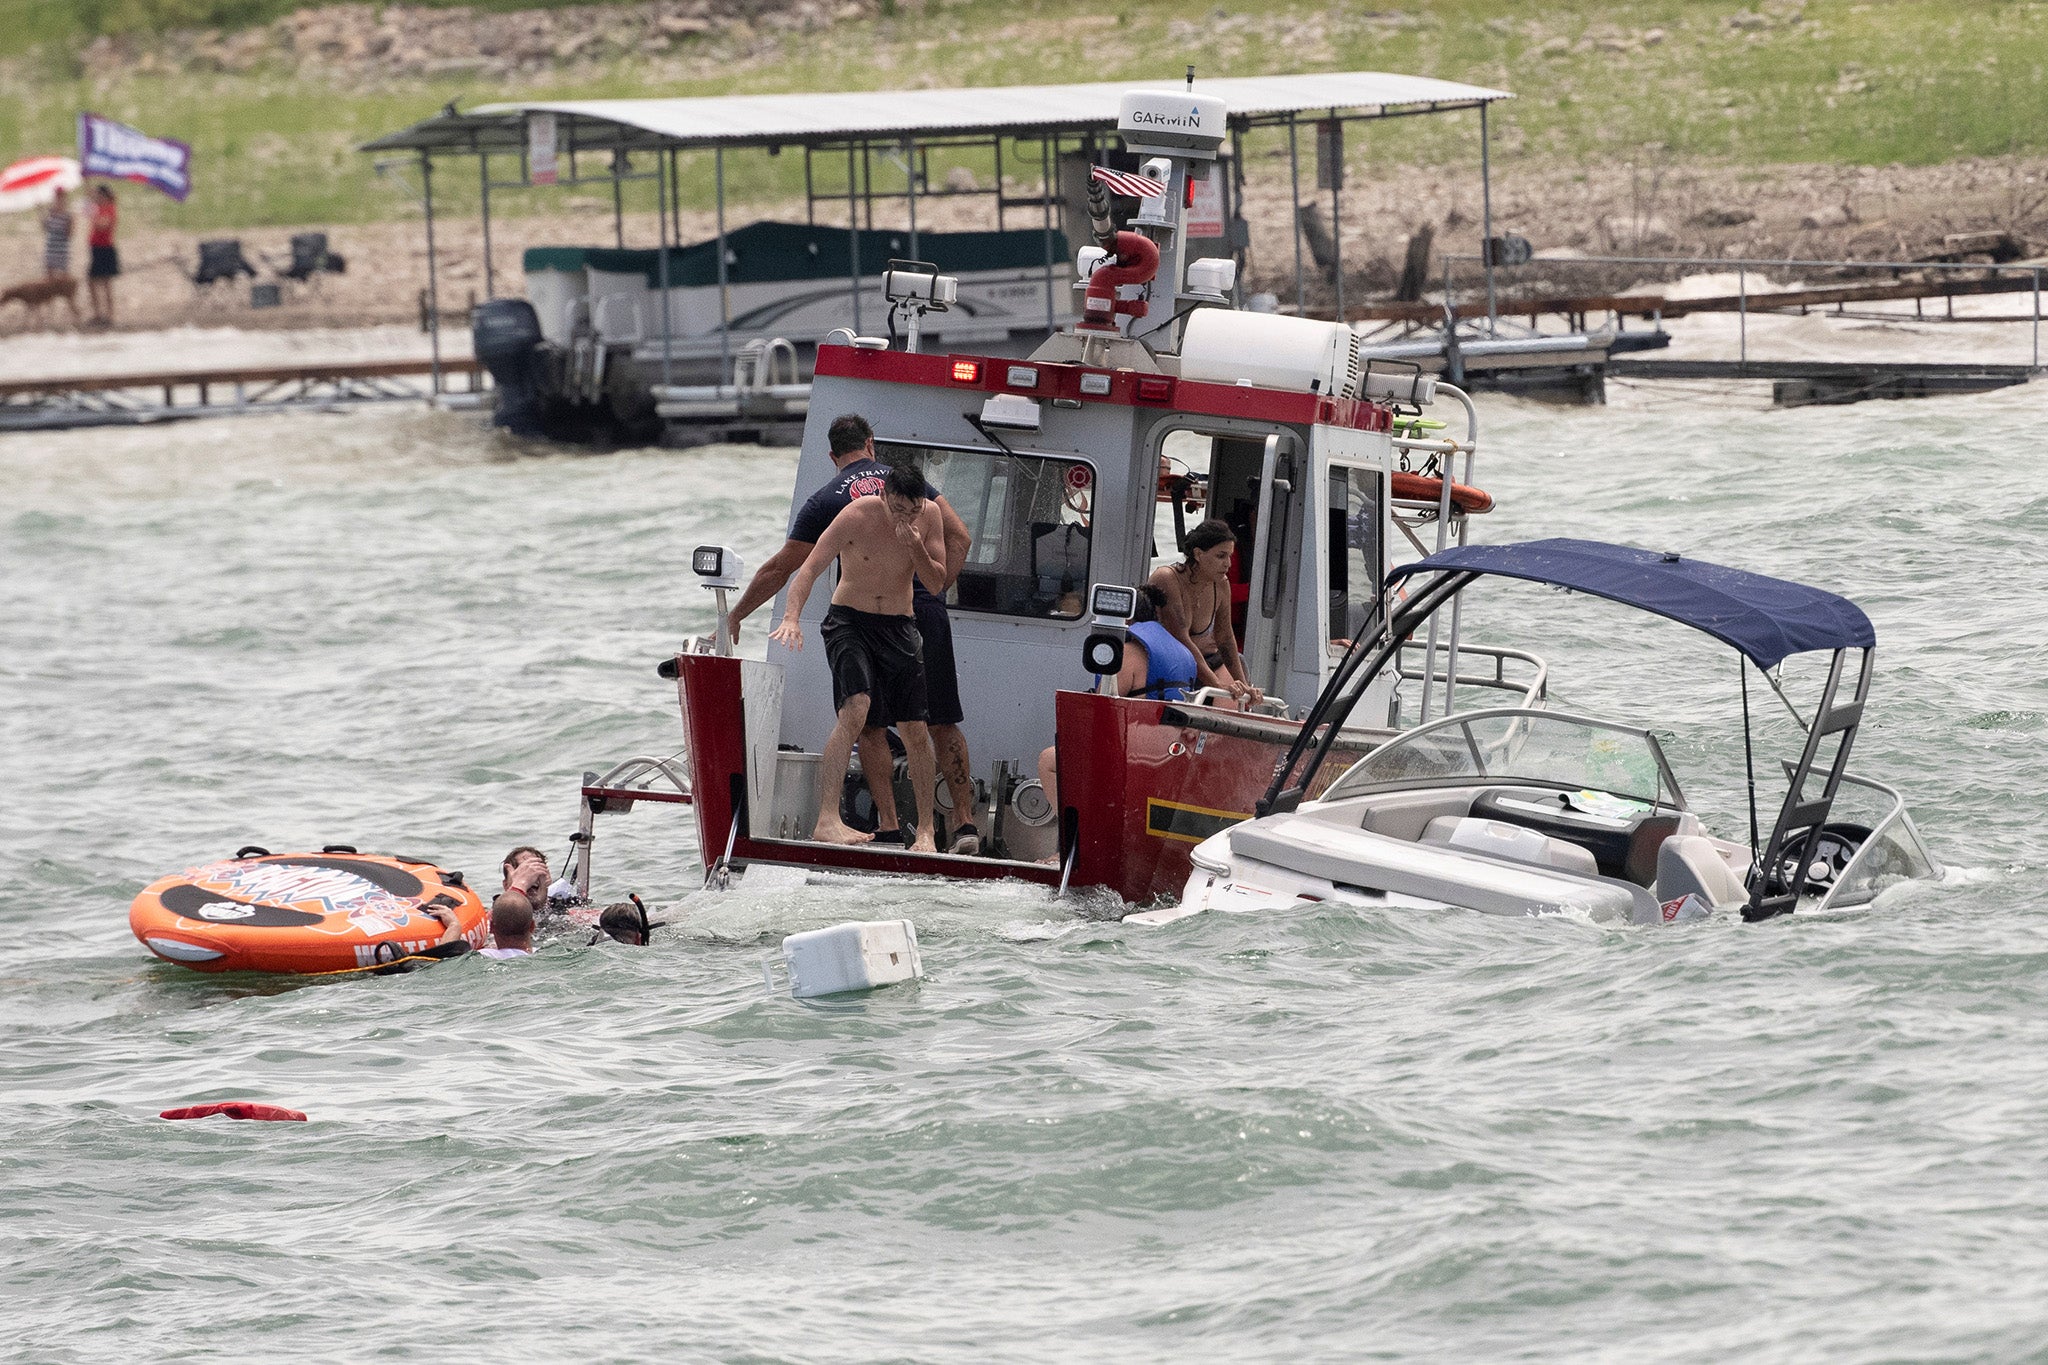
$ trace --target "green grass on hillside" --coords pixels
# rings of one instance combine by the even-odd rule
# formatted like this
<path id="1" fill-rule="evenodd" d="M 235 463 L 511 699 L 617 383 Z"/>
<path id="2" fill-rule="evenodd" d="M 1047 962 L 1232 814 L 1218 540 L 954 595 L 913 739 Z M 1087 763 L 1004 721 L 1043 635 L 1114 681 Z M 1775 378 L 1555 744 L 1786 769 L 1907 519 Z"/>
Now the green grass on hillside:
<path id="1" fill-rule="evenodd" d="M 197 229 L 372 220 L 405 212 L 406 197 L 353 148 L 456 99 L 712 94 L 748 91 L 1010 84 L 1171 76 L 1191 61 L 1207 76 L 1350 68 L 1402 71 L 1501 86 L 1519 97 L 1495 113 L 1495 154 L 1503 161 L 1566 165 L 1600 159 L 1929 164 L 1964 156 L 2040 151 L 2048 140 L 2048 4 L 1961 0 L 1817 0 L 1797 10 L 1779 0 L 1750 9 L 1726 0 L 1538 0 L 1510 7 L 1493 0 L 1429 0 L 1400 13 L 1290 0 L 1246 4 L 1073 0 L 970 0 L 840 27 L 749 55 L 722 53 L 714 38 L 693 54 L 622 61 L 503 86 L 477 76 L 391 80 L 356 87 L 301 80 L 282 69 L 234 75 L 133 76 L 96 89 L 80 79 L 64 45 L 124 4 L 269 14 L 274 0 L 0 0 L 0 21 L 16 47 L 40 43 L 0 88 L 0 156 L 67 148 L 75 112 L 85 106 L 195 145 L 195 195 L 182 207 L 133 194 L 141 215 Z M 1478 154 L 1473 116 L 1395 120 L 1352 138 L 1353 166 L 1472 163 Z M 802 192 L 802 157 L 745 152 L 728 156 L 729 186 L 739 202 Z M 453 212 L 474 205 L 474 162 L 452 160 L 436 179 Z M 501 210 L 547 206 L 560 192 L 510 197 Z M 950 152 L 933 170 L 966 163 L 987 177 L 986 160 Z M 708 203 L 708 175 L 693 177 L 686 191 Z M 1035 179 L 1035 160 L 1013 172 Z"/>

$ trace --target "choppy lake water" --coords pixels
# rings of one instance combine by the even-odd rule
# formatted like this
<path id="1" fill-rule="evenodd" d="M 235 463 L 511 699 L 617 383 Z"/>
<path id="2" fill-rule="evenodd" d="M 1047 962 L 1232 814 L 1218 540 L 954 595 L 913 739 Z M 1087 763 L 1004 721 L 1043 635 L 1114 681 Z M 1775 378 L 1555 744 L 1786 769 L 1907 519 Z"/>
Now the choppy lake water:
<path id="1" fill-rule="evenodd" d="M 6 438 L 0 457 L 0 703 L 6 778 L 0 825 L 0 1337 L 19 1358 L 1000 1359 L 1581 1358 L 1619 1360 L 2041 1358 L 2048 1335 L 2048 944 L 2043 944 L 2048 470 L 2033 454 L 2048 387 L 1978 398 L 1777 412 L 1712 391 L 1622 390 L 1609 410 L 1559 411 L 1487 399 L 1487 539 L 1578 533 L 1679 550 L 1835 587 L 1865 604 L 1880 632 L 1880 677 L 1855 767 L 1903 786 L 1951 878 L 1848 916 L 1651 931 L 1459 914 L 1204 916 L 1150 932 L 1082 916 L 1032 889 L 884 884 L 701 897 L 689 822 L 645 807 L 603 831 L 599 883 L 643 892 L 673 924 L 645 951 L 556 941 L 528 963 L 461 962 L 405 977 L 311 984 L 211 980 L 152 960 L 127 931 L 127 902 L 149 879 L 255 842 L 280 850 L 337 841 L 431 855 L 487 880 L 511 843 L 565 848 L 582 769 L 680 745 L 673 693 L 651 670 L 663 650 L 710 619 L 688 549 L 725 539 L 755 563 L 779 541 L 794 459 L 774 450 L 586 455 L 521 451 L 462 418 L 383 411 Z M 1657 721 L 1724 813 L 1741 768 L 1733 657 L 1708 640 L 1530 592 L 1474 627 L 1551 656 L 1560 700 Z M 767 995 L 759 964 L 784 933 L 883 914 L 916 920 L 930 976 L 923 984 L 820 1006 Z M 168 1105 L 250 1097 L 308 1110 L 306 1125 L 160 1122 Z"/>

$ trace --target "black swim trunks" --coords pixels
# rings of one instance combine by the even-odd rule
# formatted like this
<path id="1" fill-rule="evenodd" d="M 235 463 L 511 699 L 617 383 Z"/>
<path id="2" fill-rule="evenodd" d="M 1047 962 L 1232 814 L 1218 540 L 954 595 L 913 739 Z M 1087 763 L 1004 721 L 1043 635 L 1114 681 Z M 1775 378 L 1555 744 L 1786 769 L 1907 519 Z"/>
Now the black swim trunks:
<path id="1" fill-rule="evenodd" d="M 820 628 L 832 674 L 835 712 L 853 694 L 868 693 L 872 713 L 885 712 L 892 722 L 925 721 L 928 713 L 922 642 L 913 617 L 864 612 L 834 603 L 829 609 Z"/>
<path id="2" fill-rule="evenodd" d="M 916 596 L 914 608 L 917 628 L 921 640 L 927 702 L 926 718 L 933 725 L 959 725 L 964 716 L 959 690 L 953 640 L 947 606 L 943 599 L 921 593 Z M 871 701 L 868 725 L 882 727 L 892 725 L 896 718 L 880 700 Z"/>

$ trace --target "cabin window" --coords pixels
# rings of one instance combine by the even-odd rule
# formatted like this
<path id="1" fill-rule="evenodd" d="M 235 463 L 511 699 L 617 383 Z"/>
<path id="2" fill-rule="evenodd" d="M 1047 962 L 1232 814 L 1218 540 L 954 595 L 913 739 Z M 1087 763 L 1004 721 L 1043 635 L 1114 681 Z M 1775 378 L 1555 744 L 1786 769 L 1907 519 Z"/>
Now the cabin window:
<path id="1" fill-rule="evenodd" d="M 1081 616 L 1089 583 L 1094 469 L 1084 461 L 974 449 L 957 449 L 877 442 L 877 455 L 885 461 L 912 458 L 965 522 L 971 539 L 965 566 L 947 601 L 958 609 L 1007 615 L 1071 620 Z"/>

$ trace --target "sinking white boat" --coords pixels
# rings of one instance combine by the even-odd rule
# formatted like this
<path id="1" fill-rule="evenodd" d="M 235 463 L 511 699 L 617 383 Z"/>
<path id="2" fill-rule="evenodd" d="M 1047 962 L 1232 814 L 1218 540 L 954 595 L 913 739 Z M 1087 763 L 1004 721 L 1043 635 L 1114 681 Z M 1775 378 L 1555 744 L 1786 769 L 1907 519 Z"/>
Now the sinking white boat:
<path id="1" fill-rule="evenodd" d="M 1601 921 L 1668 924 L 1738 910 L 1745 920 L 1867 904 L 1889 885 L 1941 876 L 1896 790 L 1845 772 L 1873 676 L 1875 629 L 1855 604 L 1819 589 L 1695 560 L 1595 542 L 1562 540 L 1452 548 L 1389 572 L 1389 596 L 1407 579 L 1413 594 L 1357 641 L 1324 690 L 1253 820 L 1213 835 L 1192 852 L 1194 868 L 1179 906 L 1130 916 L 1125 922 L 1162 923 L 1207 909 L 1254 910 L 1327 901 L 1369 907 L 1465 908 L 1504 915 L 1571 914 Z M 1776 668 L 1790 655 L 1827 650 L 1832 656 L 1797 759 L 1784 764 L 1787 789 L 1768 839 L 1759 843 L 1753 801 L 1749 844 L 1716 838 L 1693 812 L 1654 732 L 1640 726 L 1547 710 L 1499 708 L 1453 713 L 1414 727 L 1363 757 L 1309 801 L 1335 737 L 1412 634 L 1488 574 L 1531 580 L 1609 599 L 1693 626 L 1732 646 L 1777 690 Z M 1745 691 L 1745 753 L 1750 752 Z"/>

